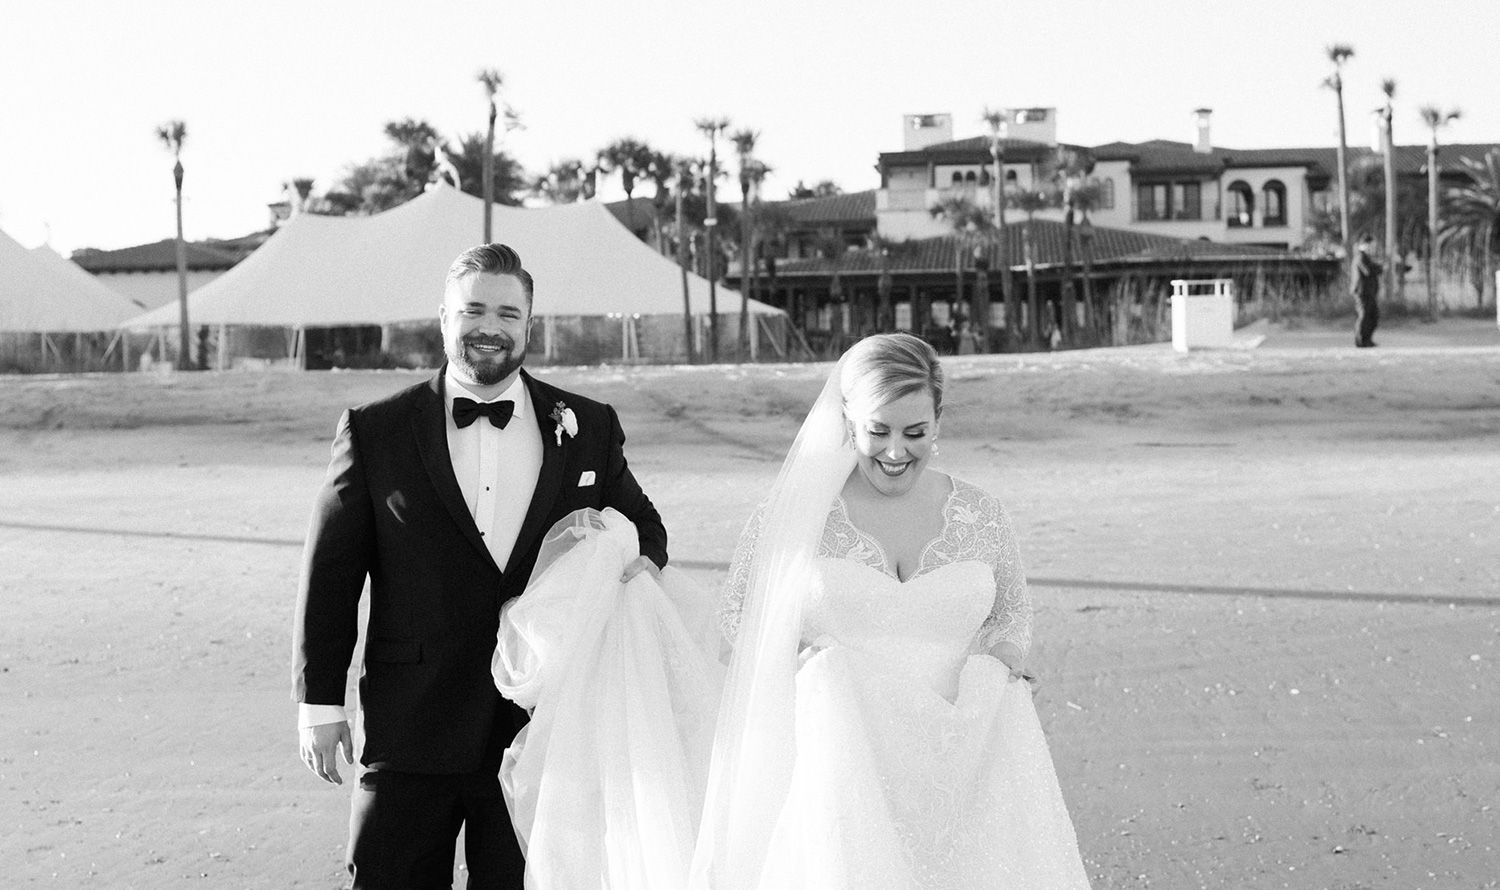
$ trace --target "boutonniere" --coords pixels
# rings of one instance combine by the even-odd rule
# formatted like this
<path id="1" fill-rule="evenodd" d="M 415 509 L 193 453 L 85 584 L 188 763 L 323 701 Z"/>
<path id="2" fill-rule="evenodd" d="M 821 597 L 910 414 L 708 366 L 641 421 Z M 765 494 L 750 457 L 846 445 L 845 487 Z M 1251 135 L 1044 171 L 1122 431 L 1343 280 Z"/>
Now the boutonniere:
<path id="1" fill-rule="evenodd" d="M 578 432 L 578 424 L 575 413 L 560 400 L 555 405 L 549 417 L 556 422 L 555 433 L 557 445 L 561 445 L 564 432 L 571 438 L 576 436 Z"/>

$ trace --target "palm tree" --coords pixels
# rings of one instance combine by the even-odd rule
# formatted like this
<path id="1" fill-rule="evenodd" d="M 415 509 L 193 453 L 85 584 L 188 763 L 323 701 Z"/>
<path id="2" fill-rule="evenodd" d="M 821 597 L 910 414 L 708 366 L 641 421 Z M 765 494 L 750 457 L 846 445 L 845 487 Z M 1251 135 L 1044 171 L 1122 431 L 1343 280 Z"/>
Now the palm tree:
<path id="1" fill-rule="evenodd" d="M 717 176 L 717 139 L 731 124 L 729 117 L 706 117 L 695 120 L 694 125 L 710 142 L 708 167 L 704 174 L 706 202 L 705 237 L 705 254 L 709 263 L 710 307 L 710 360 L 716 362 L 718 358 L 718 323 L 716 286 L 718 277 L 717 256 L 714 233 L 717 222 L 715 215 L 715 188 Z"/>
<path id="2" fill-rule="evenodd" d="M 689 254 L 689 233 L 685 211 L 685 199 L 692 189 L 697 175 L 696 162 L 689 158 L 679 157 L 673 160 L 675 177 L 675 216 L 677 235 L 677 255 L 681 276 L 684 309 L 685 345 L 688 363 L 694 363 L 693 326 L 688 274 Z"/>
<path id="3" fill-rule="evenodd" d="M 156 135 L 167 150 L 171 151 L 174 157 L 173 173 L 175 185 L 176 233 L 175 249 L 178 278 L 179 304 L 179 348 L 178 367 L 185 370 L 191 368 L 191 344 L 187 292 L 187 274 L 182 205 L 182 190 L 184 170 L 181 160 L 181 154 L 187 135 L 186 124 L 180 120 L 172 120 L 156 128 Z"/>
<path id="4" fill-rule="evenodd" d="M 1018 319 L 1011 281 L 1005 213 L 1007 200 L 1004 170 L 1004 143 L 1010 115 L 1003 109 L 991 109 L 986 107 L 982 116 L 990 131 L 990 150 L 992 161 L 992 176 L 994 223 L 998 248 L 997 262 L 1002 300 L 1004 304 L 1007 331 L 1013 332 L 1017 329 Z M 988 352 L 989 300 L 987 292 L 976 305 L 977 312 L 972 316 L 979 338 L 979 352 Z"/>
<path id="5" fill-rule="evenodd" d="M 1076 321 L 1076 298 L 1072 271 L 1076 215 L 1080 192 L 1091 189 L 1097 194 L 1098 184 L 1089 178 L 1095 166 L 1095 160 L 1089 150 L 1058 146 L 1050 162 L 1052 180 L 1065 210 L 1064 217 L 1065 233 L 1061 293 L 1063 322 L 1062 333 L 1065 340 L 1071 340 Z"/>
<path id="6" fill-rule="evenodd" d="M 582 184 L 579 172 L 584 168 L 582 162 L 576 159 L 566 159 L 551 164 L 547 173 L 537 178 L 532 187 L 537 196 L 553 204 L 572 203 L 578 201 L 582 193 Z"/>
<path id="7" fill-rule="evenodd" d="M 1446 246 L 1479 258 L 1476 268 L 1480 276 L 1477 282 L 1478 305 L 1483 307 L 1485 290 L 1495 281 L 1494 270 L 1496 257 L 1500 254 L 1500 148 L 1488 152 L 1481 163 L 1467 158 L 1460 159 L 1471 182 L 1461 186 L 1450 187 L 1445 193 L 1440 236 Z"/>
<path id="8" fill-rule="evenodd" d="M 1396 90 L 1396 81 L 1390 77 L 1382 80 L 1382 91 L 1386 98 L 1384 106 L 1377 111 L 1380 117 L 1386 201 L 1385 206 L 1385 243 L 1387 286 L 1387 298 L 1401 298 L 1404 281 L 1404 269 L 1398 244 L 1397 223 L 1397 191 L 1395 179 L 1393 121 L 1393 101 Z"/>
<path id="9" fill-rule="evenodd" d="M 1344 253 L 1347 257 L 1350 249 L 1349 198 L 1347 183 L 1347 142 L 1343 94 L 1342 65 L 1354 55 L 1354 49 L 1346 44 L 1333 44 L 1325 47 L 1325 51 L 1334 68 L 1333 73 L 1324 80 L 1324 86 L 1335 91 L 1337 106 L 1339 140 L 1336 155 L 1338 170 L 1338 180 L 1340 219 L 1340 238 Z"/>
<path id="10" fill-rule="evenodd" d="M 665 256 L 668 252 L 663 229 L 663 220 L 666 215 L 672 196 L 674 182 L 678 180 L 678 159 L 675 155 L 658 151 L 652 151 L 647 167 L 647 174 L 654 184 L 655 190 L 652 201 L 654 213 L 653 218 L 653 236 L 658 251 Z"/>
<path id="11" fill-rule="evenodd" d="M 480 70 L 476 79 L 485 89 L 488 101 L 488 124 L 484 146 L 481 190 L 484 203 L 483 238 L 486 245 L 492 241 L 491 212 L 495 192 L 494 149 L 496 124 L 499 111 L 498 95 L 503 83 L 503 77 L 497 69 L 489 68 Z M 508 105 L 504 108 L 506 132 L 518 128 L 520 124 L 518 115 Z"/>
<path id="12" fill-rule="evenodd" d="M 1012 198 L 1018 208 L 1027 215 L 1023 233 L 1023 248 L 1027 279 L 1029 313 L 1029 336 L 1033 346 L 1040 347 L 1042 328 L 1039 296 L 1035 272 L 1034 241 L 1033 236 L 1035 213 L 1041 210 L 1057 205 L 1057 193 L 1049 188 L 1016 189 Z"/>
<path id="13" fill-rule="evenodd" d="M 894 279 L 890 272 L 890 258 L 898 243 L 893 239 L 881 235 L 876 232 L 869 237 L 868 248 L 880 258 L 877 282 L 877 304 L 875 316 L 875 331 L 886 332 L 894 329 L 894 319 L 892 302 Z"/>
<path id="14" fill-rule="evenodd" d="M 1094 232 L 1090 214 L 1099 207 L 1103 190 L 1097 178 L 1089 177 L 1071 190 L 1068 199 L 1069 213 L 1078 213 L 1079 221 L 1068 238 L 1078 240 L 1082 262 L 1082 298 L 1086 313 L 1095 313 L 1092 286 L 1092 269 Z"/>
<path id="15" fill-rule="evenodd" d="M 1438 158 L 1438 130 L 1462 116 L 1459 109 L 1444 111 L 1433 105 L 1425 105 L 1418 111 L 1429 130 L 1430 137 L 1427 154 L 1428 190 L 1428 246 L 1425 266 L 1429 320 L 1436 320 L 1437 313 L 1434 276 L 1434 264 L 1437 258 L 1438 238 L 1438 187 L 1439 181 Z"/>
<path id="16" fill-rule="evenodd" d="M 782 204 L 767 204 L 758 199 L 761 184 L 771 168 L 763 163 L 756 162 L 752 186 L 755 197 L 751 210 L 752 258 L 750 281 L 758 299 L 768 303 L 770 297 L 775 294 L 776 282 L 776 272 L 774 259 L 785 237 L 793 229 L 793 220 Z M 760 276 L 763 268 L 767 278 L 766 287 L 763 291 L 760 286 Z"/>
<path id="17" fill-rule="evenodd" d="M 652 158 L 652 151 L 646 144 L 632 138 L 622 138 L 614 141 L 597 153 L 600 168 L 605 171 L 617 171 L 620 176 L 622 189 L 625 193 L 628 227 L 633 234 L 636 230 L 634 216 L 633 191 L 639 178 L 648 174 Z"/>
<path id="18" fill-rule="evenodd" d="M 404 150 L 404 169 L 408 198 L 420 193 L 430 180 L 436 165 L 436 147 L 442 140 L 435 127 L 426 121 L 407 118 L 399 121 L 388 122 L 384 129 L 386 135 Z"/>
<path id="19" fill-rule="evenodd" d="M 753 220 L 751 216 L 750 205 L 752 189 L 757 184 L 754 152 L 759 132 L 746 128 L 737 131 L 729 137 L 735 146 L 739 169 L 739 179 L 742 197 L 741 210 L 741 311 L 738 344 L 739 355 L 743 358 L 748 354 L 749 341 L 748 320 L 748 306 L 752 281 L 750 264 Z"/>
<path id="20" fill-rule="evenodd" d="M 955 303 L 962 305 L 965 299 L 965 256 L 987 236 L 995 230 L 990 215 L 969 199 L 953 193 L 928 209 L 933 218 L 940 218 L 946 222 L 955 238 L 955 278 L 956 288 Z M 987 312 L 987 295 L 976 292 L 969 310 L 971 319 L 986 320 L 981 311 Z M 914 319 L 914 324 L 925 325 L 926 319 Z"/>

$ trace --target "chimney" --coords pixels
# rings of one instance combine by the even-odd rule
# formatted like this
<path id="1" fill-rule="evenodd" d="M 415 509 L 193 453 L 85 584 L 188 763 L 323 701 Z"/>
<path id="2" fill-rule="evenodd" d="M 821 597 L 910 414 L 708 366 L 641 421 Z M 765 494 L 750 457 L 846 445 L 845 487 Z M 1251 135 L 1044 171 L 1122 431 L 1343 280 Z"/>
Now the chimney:
<path id="1" fill-rule="evenodd" d="M 1194 151 L 1198 153 L 1212 153 L 1211 133 L 1210 129 L 1212 109 L 1208 108 L 1198 108 L 1193 111 L 1196 130 L 1194 145 Z"/>
<path id="2" fill-rule="evenodd" d="M 909 114 L 903 116 L 904 143 L 903 150 L 908 151 L 917 151 L 934 144 L 953 141 L 953 123 L 951 113 L 941 114 Z"/>

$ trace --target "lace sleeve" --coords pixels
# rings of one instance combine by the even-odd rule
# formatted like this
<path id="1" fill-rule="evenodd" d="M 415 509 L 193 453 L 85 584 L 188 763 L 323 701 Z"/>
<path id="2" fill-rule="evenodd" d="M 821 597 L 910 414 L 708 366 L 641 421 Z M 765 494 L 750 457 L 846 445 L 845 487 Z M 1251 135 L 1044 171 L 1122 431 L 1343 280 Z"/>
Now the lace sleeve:
<path id="1" fill-rule="evenodd" d="M 987 650 L 1002 642 L 1008 642 L 1018 647 L 1024 657 L 1030 647 L 1033 607 L 1019 551 L 1016 533 L 1010 515 L 991 497 L 986 496 L 984 529 L 991 538 L 985 549 L 990 555 L 996 583 L 996 597 L 991 612 L 982 625 L 979 636 L 979 646 Z"/>
<path id="2" fill-rule="evenodd" d="M 749 583 L 752 558 L 762 530 L 766 505 L 762 502 L 750 515 L 741 533 L 730 567 L 729 575 L 722 594 L 719 617 L 720 629 L 725 639 L 732 644 L 737 635 Z"/>

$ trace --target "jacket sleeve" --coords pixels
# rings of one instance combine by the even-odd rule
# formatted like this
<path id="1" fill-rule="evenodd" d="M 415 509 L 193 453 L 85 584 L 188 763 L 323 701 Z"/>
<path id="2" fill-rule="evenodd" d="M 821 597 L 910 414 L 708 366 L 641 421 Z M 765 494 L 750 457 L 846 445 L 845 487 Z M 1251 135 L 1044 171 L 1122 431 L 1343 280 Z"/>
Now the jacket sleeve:
<path id="1" fill-rule="evenodd" d="M 655 507 L 645 494 L 629 469 L 623 450 L 625 437 L 616 412 L 612 406 L 606 406 L 610 424 L 605 495 L 606 506 L 613 507 L 632 521 L 638 530 L 640 552 L 660 568 L 667 564 L 667 532 Z"/>
<path id="2" fill-rule="evenodd" d="M 374 528 L 371 500 L 360 463 L 352 412 L 345 411 L 338 424 L 326 475 L 315 500 L 306 541 L 294 622 L 293 699 L 300 703 L 342 705 L 348 672 L 358 635 L 358 606 L 372 560 Z"/>

